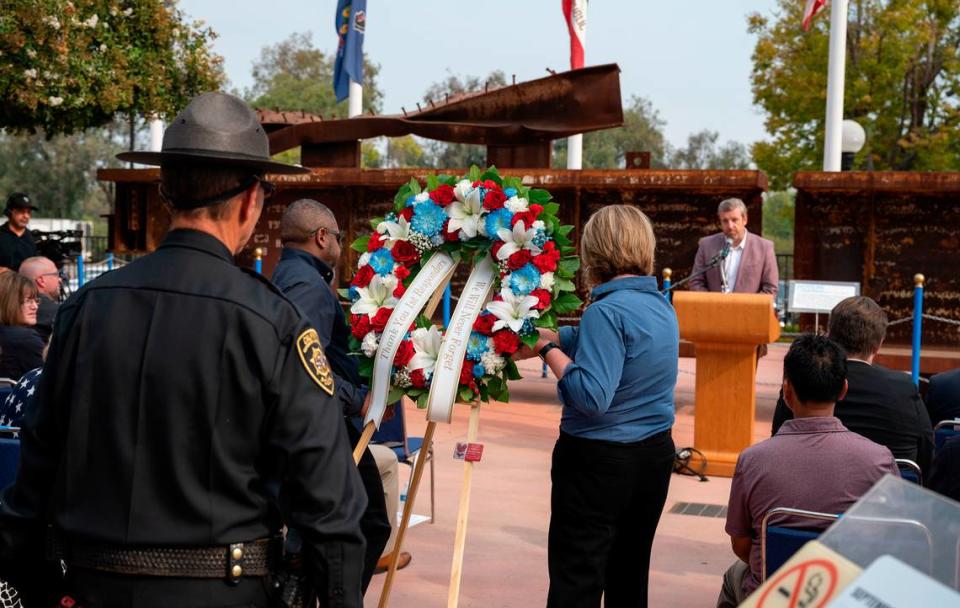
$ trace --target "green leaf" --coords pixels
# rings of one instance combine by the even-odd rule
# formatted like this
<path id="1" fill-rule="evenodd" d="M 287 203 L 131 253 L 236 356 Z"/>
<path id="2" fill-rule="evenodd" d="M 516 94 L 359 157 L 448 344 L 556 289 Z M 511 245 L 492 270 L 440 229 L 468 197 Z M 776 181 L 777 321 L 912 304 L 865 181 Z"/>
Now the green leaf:
<path id="1" fill-rule="evenodd" d="M 417 407 L 420 409 L 426 409 L 428 404 L 429 396 L 429 392 L 425 392 L 418 396 L 416 400 Z"/>
<path id="2" fill-rule="evenodd" d="M 519 371 L 515 362 L 511 359 L 507 358 L 506 360 L 506 364 L 503 371 L 505 373 L 507 380 L 520 380 L 522 376 Z"/>
<path id="3" fill-rule="evenodd" d="M 527 346 L 533 348 L 537 343 L 539 339 L 539 333 L 534 332 L 521 336 L 521 341 Z"/>
<path id="4" fill-rule="evenodd" d="M 575 285 L 571 280 L 559 278 L 555 280 L 555 288 L 562 292 L 571 292 L 576 291 Z"/>
<path id="5" fill-rule="evenodd" d="M 549 329 L 556 329 L 557 325 L 557 321 L 556 317 L 554 313 L 549 311 L 542 314 L 535 322 L 535 326 L 544 328 Z"/>
<path id="6" fill-rule="evenodd" d="M 427 190 L 431 191 L 436 189 L 440 183 L 436 175 L 432 174 L 427 176 L 426 185 L 427 183 Z"/>
<path id="7" fill-rule="evenodd" d="M 508 403 L 510 398 L 508 389 L 505 384 L 503 388 L 499 393 L 492 395 L 494 400 L 504 403 Z"/>
<path id="8" fill-rule="evenodd" d="M 481 169 L 475 165 L 472 165 L 468 173 L 467 177 L 471 182 L 475 182 L 479 180 L 482 173 Z"/>
<path id="9" fill-rule="evenodd" d="M 432 320 L 428 317 L 422 314 L 416 318 L 415 322 L 416 328 L 425 329 L 429 329 L 433 324 Z"/>
<path id="10" fill-rule="evenodd" d="M 373 359 L 365 357 L 359 358 L 358 363 L 358 373 L 362 376 L 368 378 L 372 376 L 373 364 Z"/>
<path id="11" fill-rule="evenodd" d="M 359 237 L 352 242 L 350 246 L 351 249 L 358 252 L 363 253 L 367 252 L 367 248 L 371 237 L 371 235 L 365 235 Z"/>
<path id="12" fill-rule="evenodd" d="M 414 399 L 418 397 L 423 393 L 428 392 L 426 389 L 413 387 L 406 390 L 406 395 Z"/>
<path id="13" fill-rule="evenodd" d="M 411 178 L 410 182 L 408 184 L 411 193 L 415 194 L 419 194 L 423 191 L 419 183 L 415 178 Z"/>
<path id="14" fill-rule="evenodd" d="M 485 402 L 489 402 L 490 396 L 489 390 L 487 386 L 481 383 L 478 383 L 478 387 L 480 392 L 480 397 L 481 401 Z"/>
<path id="15" fill-rule="evenodd" d="M 453 175 L 441 174 L 438 179 L 440 183 L 451 186 L 451 187 L 455 186 L 458 180 L 458 177 Z"/>
<path id="16" fill-rule="evenodd" d="M 394 198 L 394 210 L 399 213 L 404 207 L 407 199 L 411 193 L 410 189 L 409 184 L 404 184 L 398 191 Z"/>
<path id="17" fill-rule="evenodd" d="M 517 190 L 519 195 L 523 189 L 522 180 L 518 177 L 513 176 L 503 177 L 502 186 L 504 189 L 513 188 Z"/>
<path id="18" fill-rule="evenodd" d="M 579 309 L 583 302 L 579 297 L 571 293 L 564 293 L 554 300 L 551 305 L 551 311 L 557 314 L 561 314 L 575 311 Z"/>
<path id="19" fill-rule="evenodd" d="M 339 288 L 337 291 L 338 295 L 343 299 L 349 301 L 350 299 L 349 292 L 349 288 Z"/>
<path id="20" fill-rule="evenodd" d="M 557 231 L 560 235 L 567 236 L 574 229 L 574 225 L 561 225 Z"/>
<path id="21" fill-rule="evenodd" d="M 391 386 L 390 390 L 387 397 L 387 403 L 390 404 L 394 403 L 399 400 L 403 397 L 405 393 L 404 389 L 395 386 Z"/>
<path id="22" fill-rule="evenodd" d="M 379 224 L 383 222 L 385 218 L 381 217 L 375 217 L 370 220 L 370 224 L 373 231 L 377 231 Z"/>
<path id="23" fill-rule="evenodd" d="M 580 267 L 580 259 L 576 257 L 569 257 L 567 258 L 563 258 L 559 261 L 557 274 L 562 278 L 572 278 Z"/>
<path id="24" fill-rule="evenodd" d="M 543 213 L 553 216 L 556 216 L 560 208 L 559 204 L 555 202 L 550 202 L 543 206 Z"/>
<path id="25" fill-rule="evenodd" d="M 468 387 L 460 388 L 459 397 L 461 401 L 466 403 L 470 403 L 474 401 L 475 395 L 474 391 Z"/>
<path id="26" fill-rule="evenodd" d="M 548 191 L 543 189 L 531 189 L 526 198 L 531 202 L 545 206 L 551 201 L 552 197 Z M 559 209 L 559 204 L 556 208 Z"/>
<path id="27" fill-rule="evenodd" d="M 480 175 L 480 181 L 492 180 L 493 181 L 502 187 L 502 179 L 499 174 L 495 166 L 492 166 Z"/>

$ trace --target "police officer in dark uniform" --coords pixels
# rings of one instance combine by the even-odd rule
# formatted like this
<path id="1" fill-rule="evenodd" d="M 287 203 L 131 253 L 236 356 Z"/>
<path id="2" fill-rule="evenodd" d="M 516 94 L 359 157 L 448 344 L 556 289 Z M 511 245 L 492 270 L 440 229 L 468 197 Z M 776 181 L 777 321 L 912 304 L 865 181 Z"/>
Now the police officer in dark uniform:
<path id="1" fill-rule="evenodd" d="M 3 213 L 9 220 L 0 226 L 0 267 L 5 267 L 17 272 L 21 263 L 26 259 L 37 255 L 37 246 L 33 235 L 28 226 L 33 211 L 38 211 L 37 207 L 33 205 L 28 195 L 19 191 L 9 196 Z"/>
<path id="2" fill-rule="evenodd" d="M 367 502 L 346 438 L 332 374 L 315 330 L 269 282 L 234 265 L 233 257 L 250 238 L 272 186 L 263 174 L 301 172 L 299 167 L 270 162 L 268 141 L 254 113 L 240 99 L 223 93 L 207 93 L 194 99 L 165 132 L 162 153 L 121 153 L 121 160 L 161 165 L 161 192 L 172 208 L 171 230 L 157 251 L 89 283 L 61 306 L 35 407 L 24 418 L 18 480 L 0 497 L 0 576 L 29 594 L 27 605 L 52 605 L 41 594 L 54 588 L 59 566 L 40 568 L 42 558 L 59 557 L 66 563 L 65 591 L 82 606 L 266 606 L 271 586 L 267 571 L 283 524 L 297 530 L 303 541 L 303 569 L 324 608 L 362 606 L 360 583 L 364 545 L 358 522 Z M 45 529 L 50 526 L 54 540 L 44 553 Z"/>

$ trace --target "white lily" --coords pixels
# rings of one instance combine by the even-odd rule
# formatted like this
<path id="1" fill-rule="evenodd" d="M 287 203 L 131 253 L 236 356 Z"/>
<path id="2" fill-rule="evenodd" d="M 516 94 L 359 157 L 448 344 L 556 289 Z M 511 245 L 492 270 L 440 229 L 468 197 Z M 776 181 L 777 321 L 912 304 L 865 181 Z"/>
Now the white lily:
<path id="1" fill-rule="evenodd" d="M 400 217 L 397 222 L 385 221 L 380 223 L 377 228 L 378 233 L 387 235 L 384 245 L 387 249 L 392 249 L 395 244 L 399 241 L 408 241 L 410 236 L 410 225 L 404 217 Z"/>
<path id="2" fill-rule="evenodd" d="M 472 184 L 473 183 L 465 179 L 460 181 L 456 184 L 454 188 L 454 192 L 455 198 L 459 201 L 464 201 L 471 190 L 473 189 Z"/>
<path id="3" fill-rule="evenodd" d="M 476 237 L 483 212 L 482 202 L 480 198 L 480 193 L 478 188 L 474 188 L 468 193 L 463 201 L 458 200 L 449 205 L 446 209 L 449 217 L 448 231 L 453 232 L 462 229 L 465 235 L 470 238 Z"/>
<path id="4" fill-rule="evenodd" d="M 365 287 L 356 288 L 360 298 L 351 306 L 351 314 L 366 314 L 372 318 L 382 306 L 394 307 L 399 300 L 392 295 L 397 286 L 397 277 L 390 275 L 386 276 L 374 275 L 369 284 Z"/>
<path id="5" fill-rule="evenodd" d="M 539 312 L 533 308 L 539 304 L 539 298 L 529 295 L 516 297 L 510 288 L 504 287 L 501 291 L 502 300 L 489 302 L 485 308 L 498 318 L 491 329 L 495 331 L 507 327 L 518 334 L 524 322 L 528 318 L 539 318 Z"/>
<path id="6" fill-rule="evenodd" d="M 432 325 L 429 329 L 419 328 L 413 331 L 411 336 L 411 340 L 414 346 L 415 353 L 406 367 L 411 371 L 421 368 L 425 373 L 434 371 L 442 340 L 442 337 L 437 327 Z"/>
<path id="7" fill-rule="evenodd" d="M 498 230 L 497 235 L 504 243 L 497 253 L 498 260 L 506 260 L 515 253 L 523 249 L 529 250 L 533 256 L 541 253 L 541 249 L 532 242 L 536 235 L 536 230 L 532 228 L 527 230 L 524 225 L 524 221 L 521 220 L 516 223 L 511 230 L 506 228 L 502 228 Z"/>

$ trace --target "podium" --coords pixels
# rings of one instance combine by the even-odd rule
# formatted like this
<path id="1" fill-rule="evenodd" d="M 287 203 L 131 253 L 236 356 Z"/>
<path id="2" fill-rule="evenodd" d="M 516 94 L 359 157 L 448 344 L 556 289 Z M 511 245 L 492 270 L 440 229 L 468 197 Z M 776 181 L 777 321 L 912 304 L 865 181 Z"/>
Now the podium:
<path id="1" fill-rule="evenodd" d="M 752 445 L 755 415 L 757 346 L 777 341 L 781 330 L 772 308 L 772 296 L 768 294 L 724 294 L 712 292 L 675 292 L 673 296 L 681 337 L 696 344 L 696 367 L 694 445 L 707 459 L 707 475 L 732 477 L 740 451 Z"/>

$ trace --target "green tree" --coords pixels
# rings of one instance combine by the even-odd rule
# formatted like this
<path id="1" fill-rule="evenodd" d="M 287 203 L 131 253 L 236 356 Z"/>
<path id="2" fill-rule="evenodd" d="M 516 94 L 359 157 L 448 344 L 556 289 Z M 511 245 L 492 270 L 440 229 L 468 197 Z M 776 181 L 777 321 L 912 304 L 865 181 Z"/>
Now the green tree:
<path id="1" fill-rule="evenodd" d="M 255 107 L 293 111 L 303 111 L 327 117 L 347 118 L 347 101 L 337 102 L 332 86 L 335 56 L 326 54 L 314 46 L 310 32 L 292 34 L 286 39 L 276 44 L 262 48 L 259 59 L 254 63 L 252 74 L 254 84 L 242 95 Z M 380 67 L 364 59 L 363 108 L 365 112 L 380 112 L 383 96 L 376 82 Z"/>
<path id="2" fill-rule="evenodd" d="M 748 169 L 751 161 L 747 147 L 739 142 L 730 141 L 718 147 L 719 132 L 706 130 L 689 135 L 686 147 L 670 151 L 669 167 L 674 169 L 711 170 L 740 169 Z"/>
<path id="3" fill-rule="evenodd" d="M 793 254 L 794 248 L 795 190 L 770 192 L 765 195 L 763 203 L 763 236 L 775 242 L 776 254 Z"/>
<path id="4" fill-rule="evenodd" d="M 430 85 L 423 95 L 424 103 L 439 103 L 462 96 L 497 89 L 507 85 L 506 75 L 500 69 L 492 72 L 485 78 L 468 75 L 462 77 L 451 73 L 443 80 Z M 425 163 L 429 166 L 441 168 L 467 168 L 473 165 L 482 166 L 486 165 L 486 147 L 482 145 L 444 142 L 424 139 Z"/>
<path id="5" fill-rule="evenodd" d="M 172 0 L 132 0 L 120 3 L 116 0 L 9 0 L 0 14 L 0 126 L 12 132 L 29 133 L 42 132 L 48 136 L 73 133 L 109 123 L 118 114 L 133 116 L 172 116 L 199 92 L 218 89 L 223 81 L 222 60 L 209 49 L 215 34 L 198 22 L 189 22 Z"/>
<path id="6" fill-rule="evenodd" d="M 655 168 L 663 168 L 666 164 L 669 148 L 662 131 L 666 123 L 648 100 L 637 96 L 632 96 L 629 103 L 624 109 L 624 123 L 621 127 L 586 133 L 583 139 L 583 168 L 623 168 L 625 164 L 625 152 L 646 151 L 651 152 L 651 166 Z M 567 140 L 561 139 L 554 142 L 553 166 L 557 168 L 566 168 Z"/>
<path id="7" fill-rule="evenodd" d="M 895 170 L 954 170 L 960 158 L 960 4 L 955 0 L 851 0 L 848 27 L 845 97 L 845 117 L 857 120 L 867 130 L 867 145 L 855 161 L 858 167 Z M 780 0 L 778 10 L 773 18 L 754 13 L 748 17 L 749 31 L 758 37 L 753 54 L 752 86 L 755 103 L 766 112 L 766 128 L 772 139 L 754 144 L 753 155 L 759 167 L 769 174 L 773 188 L 786 188 L 794 171 L 819 169 L 823 152 L 824 116 L 827 73 L 829 19 L 820 17 L 808 33 L 800 27 L 803 2 Z"/>

